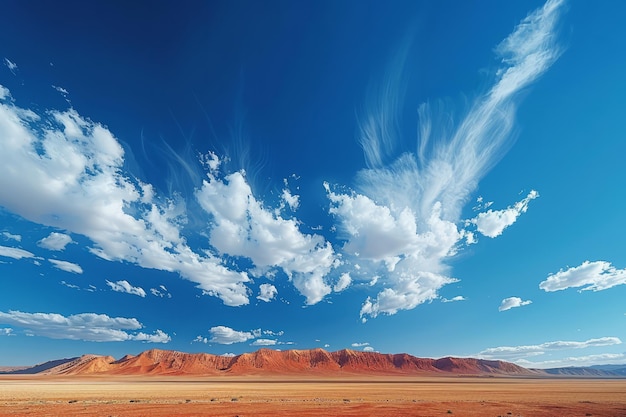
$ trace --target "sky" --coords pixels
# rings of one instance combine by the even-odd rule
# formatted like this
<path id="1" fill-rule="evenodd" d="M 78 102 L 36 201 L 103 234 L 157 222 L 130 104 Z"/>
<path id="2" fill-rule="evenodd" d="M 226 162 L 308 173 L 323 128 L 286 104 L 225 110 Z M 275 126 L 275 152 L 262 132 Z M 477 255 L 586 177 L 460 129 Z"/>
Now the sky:
<path id="1" fill-rule="evenodd" d="M 259 349 L 349 349 L 430 357 L 456 356 L 506 360 L 531 368 L 626 363 L 626 259 L 624 249 L 626 192 L 623 160 L 626 149 L 623 101 L 626 91 L 626 32 L 620 19 L 626 6 L 619 2 L 565 1 L 312 1 L 56 2 L 8 0 L 0 8 L 0 365 L 25 365 L 90 353 L 119 357 L 154 348 L 231 355 Z"/>

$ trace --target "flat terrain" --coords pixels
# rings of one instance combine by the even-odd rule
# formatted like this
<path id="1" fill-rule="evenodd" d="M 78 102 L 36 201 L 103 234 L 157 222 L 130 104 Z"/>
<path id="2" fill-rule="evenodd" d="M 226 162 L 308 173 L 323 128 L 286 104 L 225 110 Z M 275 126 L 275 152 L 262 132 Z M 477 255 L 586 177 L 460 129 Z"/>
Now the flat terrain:
<path id="1" fill-rule="evenodd" d="M 536 416 L 582 416 L 611 417 L 626 416 L 626 380 L 572 379 L 471 378 L 457 377 L 416 378 L 410 377 L 370 377 L 304 380 L 292 378 L 226 378 L 102 377 L 66 377 L 0 376 L 0 416 L 134 416 L 303 416 L 479 416 L 483 417 Z"/>

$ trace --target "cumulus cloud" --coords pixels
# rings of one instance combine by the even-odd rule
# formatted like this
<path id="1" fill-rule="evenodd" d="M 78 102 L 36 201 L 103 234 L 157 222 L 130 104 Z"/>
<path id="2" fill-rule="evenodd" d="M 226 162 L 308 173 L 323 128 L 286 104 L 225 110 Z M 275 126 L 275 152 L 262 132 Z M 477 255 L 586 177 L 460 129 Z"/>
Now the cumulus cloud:
<path id="1" fill-rule="evenodd" d="M 363 349 L 364 352 L 373 352 L 375 351 L 373 347 L 371 346 L 365 346 Z"/>
<path id="2" fill-rule="evenodd" d="M 12 328 L 0 328 L 0 336 L 10 336 L 14 335 L 13 330 Z"/>
<path id="3" fill-rule="evenodd" d="M 64 339 L 100 342 L 127 341 L 143 341 L 153 343 L 166 343 L 170 341 L 170 337 L 159 329 L 154 334 L 148 334 L 141 332 L 130 332 L 144 327 L 136 318 L 110 317 L 104 314 L 84 313 L 66 316 L 54 313 L 29 313 L 17 311 L 0 312 L 0 323 L 6 324 L 24 329 L 31 334 L 56 339 Z"/>
<path id="4" fill-rule="evenodd" d="M 298 221 L 283 217 L 268 209 L 254 196 L 245 176 L 245 172 L 241 171 L 227 175 L 223 178 L 218 177 L 216 173 L 209 172 L 201 187 L 196 193 L 196 198 L 204 210 L 212 216 L 214 223 L 210 233 L 210 243 L 223 254 L 249 258 L 257 269 L 264 270 L 279 268 L 287 275 L 301 294 L 305 296 L 307 304 L 315 304 L 332 291 L 325 279 L 333 264 L 335 256 L 332 246 L 322 236 L 305 234 L 299 230 Z"/>
<path id="5" fill-rule="evenodd" d="M 233 329 L 226 326 L 215 326 L 209 330 L 211 337 L 209 341 L 213 343 L 224 344 L 242 343 L 255 337 L 251 332 L 237 331 Z"/>
<path id="6" fill-rule="evenodd" d="M 478 231 L 485 236 L 492 238 L 494 238 L 501 235 L 504 229 L 515 223 L 521 214 L 526 212 L 530 201 L 538 197 L 539 195 L 536 190 L 531 190 L 526 198 L 503 210 L 490 210 L 478 214 L 476 218 L 472 219 L 471 223 L 475 224 Z"/>
<path id="7" fill-rule="evenodd" d="M 581 265 L 564 270 L 562 269 L 558 272 L 554 274 L 550 274 L 546 280 L 540 283 L 539 287 L 547 292 L 552 292 L 572 288 L 584 287 L 578 291 L 599 291 L 611 288 L 618 285 L 626 284 L 626 269 L 617 269 L 608 262 L 604 261 L 585 261 Z"/>
<path id="8" fill-rule="evenodd" d="M 335 285 L 334 284 L 333 291 L 336 292 L 340 292 L 344 290 L 350 286 L 352 282 L 352 281 L 351 277 L 349 273 L 343 273 L 339 278 L 339 279 Z"/>
<path id="9" fill-rule="evenodd" d="M 362 342 L 364 343 L 355 342 L 357 343 L 352 343 L 351 346 L 354 347 L 363 347 L 371 345 L 367 342 Z"/>
<path id="10" fill-rule="evenodd" d="M 41 247 L 51 250 L 58 251 L 64 250 L 67 245 L 73 242 L 70 236 L 62 233 L 52 232 L 50 235 L 40 240 L 37 244 Z"/>
<path id="11" fill-rule="evenodd" d="M 369 277 L 378 275 L 385 276 L 384 288 L 374 297 L 368 297 L 361 308 L 362 319 L 409 309 L 438 297 L 437 292 L 442 286 L 457 281 L 450 276 L 446 260 L 455 255 L 462 245 L 474 243 L 474 235 L 470 230 L 460 229 L 462 209 L 480 180 L 507 151 L 513 140 L 512 131 L 520 92 L 547 70 L 560 54 L 556 41 L 555 29 L 561 10 L 562 0 L 549 0 L 545 5 L 528 15 L 496 49 L 501 64 L 492 87 L 484 94 L 476 98 L 465 115 L 455 126 L 443 121 L 451 118 L 437 115 L 450 113 L 446 108 L 435 114 L 436 109 L 425 103 L 419 108 L 420 128 L 419 143 L 415 151 L 394 156 L 394 150 L 400 147 L 396 127 L 399 99 L 401 95 L 402 71 L 394 67 L 366 117 L 362 119 L 360 140 L 369 167 L 359 172 L 355 191 L 338 190 L 326 184 L 327 194 L 331 203 L 330 212 L 337 219 L 339 236 L 345 242 L 342 247 L 344 264 L 359 264 Z M 516 219 L 536 193 L 532 192 L 525 200 L 501 212 L 488 211 L 466 227 L 475 226 L 485 233 L 496 236 Z"/>
<path id="12" fill-rule="evenodd" d="M 72 273 L 81 274 L 83 273 L 83 270 L 81 266 L 77 264 L 66 261 L 53 259 L 48 259 L 50 263 L 52 263 L 55 268 L 68 272 Z"/>
<path id="13" fill-rule="evenodd" d="M 273 300 L 278 292 L 275 286 L 271 284 L 261 284 L 259 290 L 260 293 L 257 297 L 257 299 L 267 302 L 271 302 L 272 298 Z"/>
<path id="14" fill-rule="evenodd" d="M 488 359 L 516 360 L 523 358 L 542 355 L 549 351 L 553 351 L 573 349 L 583 349 L 593 347 L 609 346 L 622 344 L 622 341 L 616 337 L 602 337 L 583 341 L 556 341 L 548 342 L 537 345 L 507 346 L 489 348 L 480 352 L 478 356 Z"/>
<path id="15" fill-rule="evenodd" d="M 0 246 L 0 256 L 14 258 L 12 259 L 32 258 L 36 255 L 28 251 L 21 249 L 12 247 Z"/>
<path id="16" fill-rule="evenodd" d="M 136 287 L 132 286 L 129 282 L 125 280 L 121 280 L 116 282 L 113 282 L 106 280 L 106 284 L 114 291 L 119 292 L 135 295 L 142 297 L 146 297 L 146 292 L 140 287 Z"/>
<path id="17" fill-rule="evenodd" d="M 521 298 L 517 297 L 511 297 L 503 299 L 498 309 L 500 312 L 508 310 L 512 308 L 520 307 L 523 306 L 531 304 L 533 302 L 530 300 L 522 300 Z"/>
<path id="18" fill-rule="evenodd" d="M 14 240 L 20 242 L 22 238 L 22 235 L 12 234 L 6 231 L 5 231 L 1 233 L 7 240 Z"/>
<path id="19" fill-rule="evenodd" d="M 207 251 L 197 252 L 190 248 L 181 234 L 181 228 L 185 221 L 182 203 L 157 196 L 153 187 L 124 172 L 124 149 L 107 128 L 82 116 L 73 107 L 64 111 L 54 110 L 38 112 L 19 107 L 11 99 L 5 88 L 0 106 L 0 205 L 30 221 L 88 237 L 94 243 L 90 251 L 105 260 L 129 262 L 147 268 L 179 273 L 182 277 L 196 283 L 205 294 L 217 296 L 227 305 L 238 306 L 248 304 L 247 274 L 227 268 L 221 260 Z"/>
<path id="20" fill-rule="evenodd" d="M 277 344 L 278 343 L 277 340 L 271 339 L 258 339 L 251 343 L 251 346 L 272 346 Z"/>

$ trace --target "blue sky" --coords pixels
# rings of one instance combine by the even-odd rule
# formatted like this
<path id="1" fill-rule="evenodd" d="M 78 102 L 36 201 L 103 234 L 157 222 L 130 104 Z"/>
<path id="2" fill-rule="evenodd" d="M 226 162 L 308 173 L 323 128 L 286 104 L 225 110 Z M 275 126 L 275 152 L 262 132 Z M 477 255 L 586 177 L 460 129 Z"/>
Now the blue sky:
<path id="1" fill-rule="evenodd" d="M 449 355 L 504 359 L 530 368 L 626 362 L 626 281 L 623 156 L 626 152 L 622 102 L 626 88 L 626 34 L 618 17 L 624 13 L 622 4 L 589 2 L 407 1 L 379 2 L 146 2 L 3 2 L 0 9 L 0 344 L 3 365 L 28 364 L 89 353 L 120 356 L 153 348 L 235 355 L 265 346 L 278 349 L 347 348 L 434 357 Z"/>

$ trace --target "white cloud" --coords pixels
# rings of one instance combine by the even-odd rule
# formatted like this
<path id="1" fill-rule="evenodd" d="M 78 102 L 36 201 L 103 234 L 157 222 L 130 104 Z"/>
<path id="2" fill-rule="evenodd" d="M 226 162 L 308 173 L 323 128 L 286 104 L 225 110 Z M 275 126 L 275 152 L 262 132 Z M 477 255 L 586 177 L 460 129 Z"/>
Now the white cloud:
<path id="1" fill-rule="evenodd" d="M 14 335 L 13 333 L 13 329 L 11 328 L 0 328 L 0 336 L 10 336 Z"/>
<path id="2" fill-rule="evenodd" d="M 7 68 L 15 75 L 17 72 L 18 68 L 17 64 L 11 61 L 7 58 L 4 58 L 4 63 Z"/>
<path id="3" fill-rule="evenodd" d="M 284 331 L 280 331 L 276 332 L 271 330 L 263 330 L 262 333 L 263 335 L 276 336 L 282 336 L 284 333 Z"/>
<path id="4" fill-rule="evenodd" d="M 480 352 L 478 356 L 489 359 L 516 360 L 520 358 L 543 355 L 548 351 L 554 351 L 572 349 L 583 349 L 592 347 L 596 347 L 618 345 L 623 342 L 617 337 L 601 337 L 603 338 L 590 339 L 582 342 L 576 341 L 558 341 L 548 342 L 537 345 L 505 346 L 486 349 Z"/>
<path id="5" fill-rule="evenodd" d="M 343 273 L 339 278 L 338 282 L 334 285 L 333 290 L 335 292 L 340 292 L 346 289 L 347 288 L 351 285 L 352 281 L 351 277 L 349 273 Z"/>
<path id="6" fill-rule="evenodd" d="M 535 190 L 531 190 L 527 197 L 504 210 L 490 210 L 478 214 L 471 222 L 476 225 L 478 231 L 485 236 L 493 238 L 501 235 L 505 228 L 515 223 L 520 215 L 526 212 L 530 201 L 538 197 L 539 195 Z"/>
<path id="7" fill-rule="evenodd" d="M 256 299 L 258 299 L 266 302 L 270 302 L 273 298 L 274 299 L 278 292 L 275 286 L 271 284 L 261 284 L 259 290 L 260 292 Z"/>
<path id="8" fill-rule="evenodd" d="M 365 346 L 363 349 L 364 352 L 374 352 L 374 348 L 371 346 Z"/>
<path id="9" fill-rule="evenodd" d="M 75 109 L 43 111 L 38 113 L 18 107 L 14 102 L 5 100 L 0 105 L 0 205 L 30 221 L 88 237 L 94 243 L 91 252 L 106 260 L 128 262 L 147 268 L 179 273 L 184 278 L 196 283 L 205 294 L 219 297 L 226 305 L 237 306 L 249 303 L 248 290 L 244 284 L 249 281 L 248 274 L 228 269 L 219 259 L 207 252 L 195 253 L 187 244 L 180 231 L 185 221 L 182 203 L 157 197 L 151 185 L 143 183 L 124 171 L 124 149 L 107 128 L 80 115 Z"/>
<path id="10" fill-rule="evenodd" d="M 1 85 L 0 86 L 0 100 L 7 100 L 11 99 L 11 95 L 9 90 L 5 87 Z"/>
<path id="11" fill-rule="evenodd" d="M 442 302 L 446 303 L 451 302 L 464 301 L 467 299 L 464 297 L 459 295 L 452 298 L 453 299 L 442 298 Z"/>
<path id="12" fill-rule="evenodd" d="M 231 328 L 224 326 L 215 326 L 209 330 L 211 337 L 209 341 L 213 343 L 223 344 L 227 344 L 240 343 L 254 338 L 254 336 L 251 332 L 237 331 Z"/>
<path id="13" fill-rule="evenodd" d="M 67 96 L 69 93 L 65 88 L 53 85 L 52 84 L 52 88 L 60 93 L 64 96 Z"/>
<path id="14" fill-rule="evenodd" d="M 81 274 L 83 273 L 83 270 L 81 266 L 77 264 L 66 261 L 53 259 L 48 259 L 53 265 L 56 268 L 67 272 Z"/>
<path id="15" fill-rule="evenodd" d="M 354 347 L 363 347 L 371 345 L 367 342 L 360 343 L 356 342 L 358 343 L 352 343 L 351 346 Z"/>
<path id="16" fill-rule="evenodd" d="M 61 284 L 69 288 L 74 289 L 75 289 L 79 290 L 80 288 L 79 286 L 69 283 L 68 283 L 65 281 L 61 281 Z"/>
<path id="17" fill-rule="evenodd" d="M 24 329 L 31 334 L 56 339 L 80 340 L 98 342 L 127 341 L 142 341 L 158 343 L 165 343 L 170 340 L 169 336 L 160 330 L 151 335 L 143 332 L 133 333 L 129 331 L 142 329 L 143 325 L 136 318 L 110 317 L 104 314 L 84 313 L 66 316 L 54 313 L 27 313 L 18 311 L 0 312 L 0 323 L 7 324 Z"/>
<path id="18" fill-rule="evenodd" d="M 531 361 L 524 359 L 517 360 L 516 363 L 527 368 L 537 368 L 544 369 L 549 368 L 572 367 L 586 367 L 596 365 L 603 365 L 608 363 L 613 364 L 622 364 L 626 365 L 626 354 L 622 353 L 606 353 L 602 354 L 586 355 L 584 356 L 566 357 L 562 359 L 539 361 Z"/>
<path id="19" fill-rule="evenodd" d="M 435 299 L 439 288 L 457 280 L 450 277 L 446 261 L 457 253 L 460 246 L 474 242 L 473 232 L 459 229 L 461 211 L 480 180 L 504 154 L 511 143 L 516 109 L 519 99 L 517 93 L 537 79 L 559 56 L 555 31 L 562 1 L 550 1 L 523 20 L 496 50 L 502 61 L 492 88 L 475 100 L 456 126 L 450 126 L 450 111 L 442 108 L 443 117 L 432 113 L 429 104 L 419 108 L 420 127 L 419 144 L 413 153 L 394 154 L 394 149 L 400 149 L 396 126 L 403 81 L 402 65 L 404 58 L 403 54 L 389 71 L 380 95 L 368 103 L 371 110 L 361 121 L 361 142 L 368 167 L 358 173 L 356 191 L 351 192 L 331 190 L 330 186 L 326 186 L 331 205 L 330 211 L 338 221 L 339 237 L 345 240 L 342 256 L 346 266 L 360 264 L 365 276 L 384 275 L 383 288 L 376 297 L 368 297 L 361 309 L 362 319 L 413 308 L 422 303 Z M 510 221 L 503 215 L 499 223 L 502 230 Z M 480 219 L 481 229 L 487 233 L 487 222 Z M 498 228 L 492 227 L 490 232 L 495 234 Z M 497 215 L 484 215 L 485 220 Z"/>
<path id="20" fill-rule="evenodd" d="M 20 242 L 22 238 L 21 235 L 13 234 L 10 233 L 6 231 L 5 231 L 1 233 L 7 240 L 14 240 Z"/>
<path id="21" fill-rule="evenodd" d="M 498 309 L 500 312 L 508 310 L 512 308 L 514 308 L 528 305 L 532 303 L 532 301 L 530 300 L 522 300 L 521 298 L 517 297 L 510 297 L 502 300 L 501 304 Z"/>
<path id="22" fill-rule="evenodd" d="M 36 255 L 28 251 L 21 249 L 12 247 L 0 246 L 0 256 L 14 258 L 12 259 L 32 258 Z"/>
<path id="23" fill-rule="evenodd" d="M 292 211 L 294 211 L 298 209 L 300 203 L 298 195 L 294 195 L 287 189 L 283 189 L 282 195 L 281 196 L 284 202 L 289 206 Z"/>
<path id="24" fill-rule="evenodd" d="M 41 247 L 51 250 L 58 251 L 63 251 L 68 244 L 73 242 L 70 236 L 62 233 L 52 232 L 50 235 L 40 240 L 37 244 Z"/>
<path id="25" fill-rule="evenodd" d="M 267 209 L 255 198 L 243 172 L 235 172 L 221 179 L 209 172 L 200 189 L 196 193 L 196 197 L 203 209 L 213 217 L 214 225 L 210 233 L 210 243 L 223 254 L 249 258 L 257 269 L 281 268 L 287 275 L 301 294 L 305 296 L 307 304 L 315 304 L 332 291 L 324 278 L 331 269 L 335 256 L 331 244 L 318 235 L 308 235 L 300 232 L 296 219 L 286 219 Z"/>
<path id="26" fill-rule="evenodd" d="M 199 335 L 191 342 L 195 342 L 207 344 L 208 342 L 208 338 L 204 337 L 200 335 Z"/>
<path id="27" fill-rule="evenodd" d="M 251 343 L 251 346 L 272 346 L 277 344 L 277 341 L 272 339 L 258 339 Z"/>
<path id="28" fill-rule="evenodd" d="M 150 288 L 150 291 L 152 295 L 163 298 L 164 297 L 168 298 L 172 298 L 172 296 L 164 285 L 159 285 L 159 288 Z"/>
<path id="29" fill-rule="evenodd" d="M 126 293 L 142 297 L 146 297 L 146 292 L 140 287 L 136 287 L 132 286 L 129 282 L 125 280 L 121 280 L 116 282 L 113 282 L 106 280 L 106 283 L 113 291 Z"/>
<path id="30" fill-rule="evenodd" d="M 558 272 L 554 274 L 550 274 L 546 280 L 540 283 L 539 287 L 545 291 L 550 292 L 572 288 L 583 287 L 578 291 L 585 291 L 590 290 L 595 291 L 599 291 L 611 288 L 618 285 L 626 284 L 626 269 L 617 269 L 608 262 L 604 261 L 585 261 L 581 265 L 564 270 L 562 269 Z"/>

